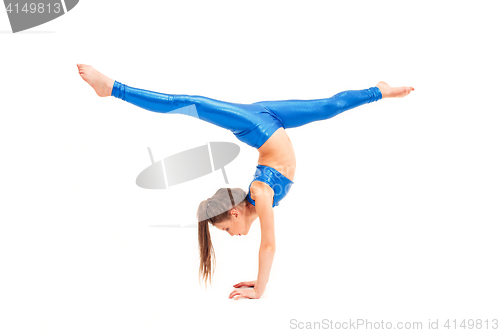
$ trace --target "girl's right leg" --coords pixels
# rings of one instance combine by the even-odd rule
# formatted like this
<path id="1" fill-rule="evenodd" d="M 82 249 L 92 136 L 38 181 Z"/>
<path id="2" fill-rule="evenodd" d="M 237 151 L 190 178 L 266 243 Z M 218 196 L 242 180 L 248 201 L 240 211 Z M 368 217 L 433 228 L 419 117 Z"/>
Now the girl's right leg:
<path id="1" fill-rule="evenodd" d="M 339 93 L 329 98 L 310 100 L 296 100 L 274 101 L 266 101 L 254 103 L 265 107 L 276 114 L 277 117 L 280 118 L 285 128 L 289 128 L 298 127 L 316 121 L 328 119 L 340 113 L 358 106 L 376 101 L 382 98 L 382 93 L 378 87 L 361 90 L 350 90 Z"/>

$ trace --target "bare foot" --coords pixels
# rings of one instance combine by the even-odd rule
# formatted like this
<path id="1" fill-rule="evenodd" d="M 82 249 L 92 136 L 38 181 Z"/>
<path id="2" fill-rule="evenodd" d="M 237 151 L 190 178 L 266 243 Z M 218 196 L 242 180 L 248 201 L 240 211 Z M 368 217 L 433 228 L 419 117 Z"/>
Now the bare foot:
<path id="1" fill-rule="evenodd" d="M 114 80 L 106 76 L 99 72 L 91 66 L 82 64 L 77 64 L 80 76 L 94 89 L 98 96 L 102 97 L 111 96 L 112 88 L 113 88 Z"/>
<path id="2" fill-rule="evenodd" d="M 408 95 L 410 92 L 414 90 L 414 88 L 412 87 L 391 87 L 386 83 L 382 81 L 381 81 L 375 86 L 378 87 L 382 94 L 382 98 L 400 97 L 404 97 Z"/>

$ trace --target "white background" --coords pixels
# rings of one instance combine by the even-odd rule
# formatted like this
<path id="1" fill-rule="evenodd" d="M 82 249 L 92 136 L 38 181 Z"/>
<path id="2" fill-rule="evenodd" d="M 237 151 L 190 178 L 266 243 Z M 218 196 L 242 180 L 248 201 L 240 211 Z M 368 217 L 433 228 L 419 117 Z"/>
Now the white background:
<path id="1" fill-rule="evenodd" d="M 283 332 L 291 330 L 290 321 L 344 321 L 364 319 L 374 322 L 423 321 L 439 319 L 441 327 L 446 319 L 499 319 L 499 222 L 499 89 L 498 12 L 495 1 L 468 2 L 332 1 L 297 2 L 293 1 L 86 1 L 60 18 L 24 32 L 12 35 L 6 11 L 0 10 L 0 131 L 1 153 L 0 296 L 0 332 L 9 332 L 234 332 Z M 394 86 L 411 85 L 416 90 L 403 99 L 386 99 L 342 113 L 332 119 L 288 130 L 297 157 L 295 184 L 275 212 L 277 249 L 268 286 L 261 300 L 228 300 L 233 283 L 256 279 L 260 233 L 258 219 L 247 237 L 233 237 L 212 228 L 217 264 L 213 286 L 205 291 L 198 283 L 197 229 L 154 227 L 195 222 L 198 204 L 226 185 L 220 172 L 165 190 L 145 190 L 135 185 L 136 176 L 150 164 L 148 146 L 156 160 L 213 141 L 235 142 L 242 148 L 239 157 L 226 168 L 231 187 L 247 189 L 257 165 L 258 151 L 238 141 L 231 132 L 190 117 L 149 112 L 112 97 L 99 98 L 78 74 L 76 63 L 90 64 L 111 78 L 131 86 L 166 93 L 199 95 L 243 104 L 266 100 L 325 98 L 344 90 L 369 88 L 382 80 Z"/>

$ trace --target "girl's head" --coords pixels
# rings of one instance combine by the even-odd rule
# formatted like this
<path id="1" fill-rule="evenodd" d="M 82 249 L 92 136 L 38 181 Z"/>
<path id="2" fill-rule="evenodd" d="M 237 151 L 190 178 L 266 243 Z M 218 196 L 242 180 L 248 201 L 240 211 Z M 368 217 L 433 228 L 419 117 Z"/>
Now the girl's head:
<path id="1" fill-rule="evenodd" d="M 228 232 L 231 236 L 238 235 L 246 235 L 253 221 L 249 221 L 248 209 L 250 204 L 246 199 L 247 192 L 240 188 L 220 188 L 212 197 L 205 200 L 200 203 L 197 213 L 198 221 L 198 232 L 200 259 L 199 275 L 206 283 L 207 279 L 211 282 L 211 278 L 214 268 L 211 261 L 215 264 L 215 255 L 211 240 L 209 229 L 209 223 L 221 230 Z"/>

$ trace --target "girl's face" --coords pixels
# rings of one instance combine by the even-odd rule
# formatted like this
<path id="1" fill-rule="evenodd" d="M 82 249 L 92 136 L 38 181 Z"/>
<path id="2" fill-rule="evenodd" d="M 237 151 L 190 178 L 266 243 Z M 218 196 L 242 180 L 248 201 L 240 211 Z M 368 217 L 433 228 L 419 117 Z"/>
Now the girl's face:
<path id="1" fill-rule="evenodd" d="M 248 229 L 245 222 L 245 217 L 239 212 L 233 209 L 231 216 L 231 218 L 226 220 L 222 222 L 216 223 L 215 226 L 220 230 L 227 232 L 232 236 L 236 236 L 247 235 L 249 230 Z"/>

